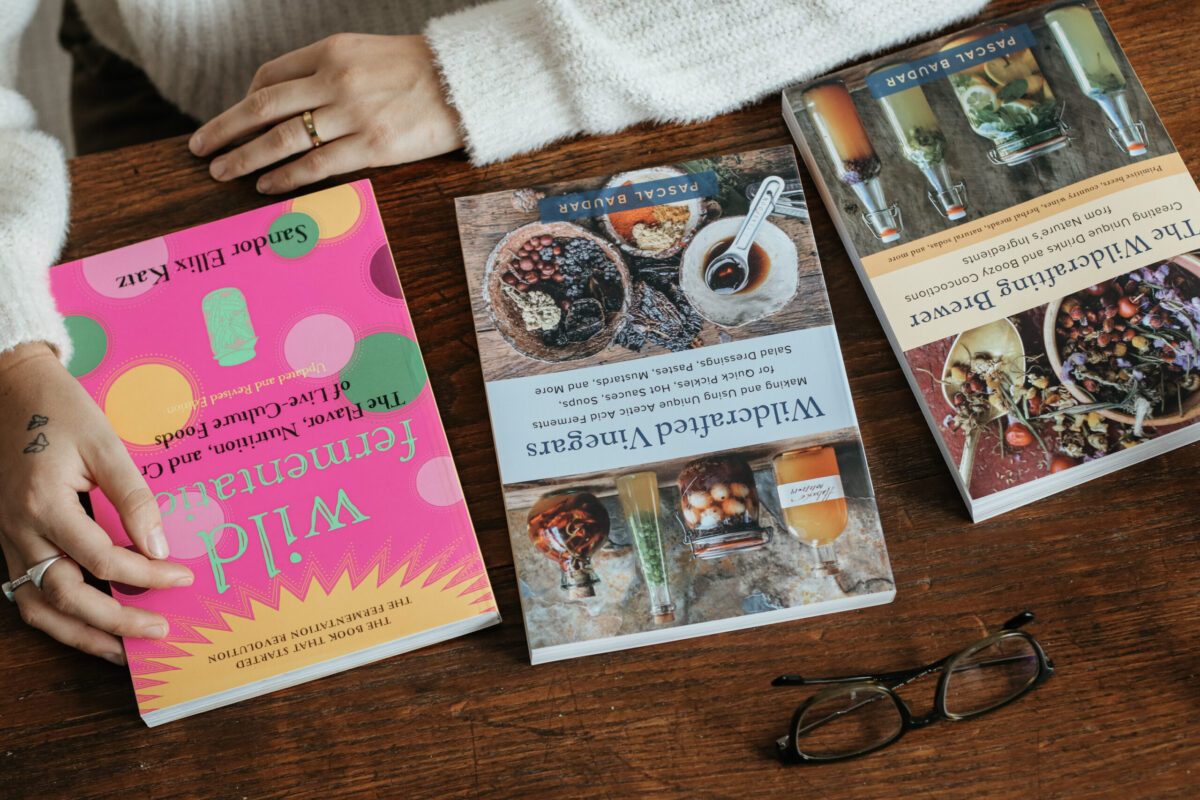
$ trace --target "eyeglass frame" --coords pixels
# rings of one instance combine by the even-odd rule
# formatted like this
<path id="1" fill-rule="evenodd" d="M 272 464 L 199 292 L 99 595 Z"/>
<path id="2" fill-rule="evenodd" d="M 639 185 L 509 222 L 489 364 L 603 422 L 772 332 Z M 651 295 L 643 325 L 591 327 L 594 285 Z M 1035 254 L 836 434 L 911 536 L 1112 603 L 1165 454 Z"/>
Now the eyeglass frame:
<path id="1" fill-rule="evenodd" d="M 817 678 L 806 678 L 796 675 L 782 675 L 772 681 L 772 686 L 837 684 L 814 694 L 800 705 L 793 715 L 787 734 L 775 741 L 782 761 L 792 764 L 822 764 L 846 761 L 874 753 L 899 741 L 908 731 L 926 727 L 944 719 L 954 722 L 972 719 L 1003 707 L 1020 699 L 1054 675 L 1054 666 L 1037 640 L 1030 634 L 1019 629 L 1035 619 L 1032 612 L 1024 611 L 1005 622 L 1000 630 L 982 638 L 936 661 L 921 667 L 872 675 Z M 890 698 L 901 718 L 901 724 L 895 735 L 878 744 L 851 754 L 828 757 L 811 756 L 800 752 L 796 733 L 805 712 L 814 705 L 857 689 L 880 692 Z M 958 660 L 1008 638 L 1019 638 L 1031 644 L 1038 661 L 1038 673 L 1024 688 L 1005 700 L 980 710 L 965 714 L 954 714 L 946 710 L 945 701 L 948 681 Z M 937 670 L 941 670 L 932 712 L 915 717 L 896 690 Z"/>

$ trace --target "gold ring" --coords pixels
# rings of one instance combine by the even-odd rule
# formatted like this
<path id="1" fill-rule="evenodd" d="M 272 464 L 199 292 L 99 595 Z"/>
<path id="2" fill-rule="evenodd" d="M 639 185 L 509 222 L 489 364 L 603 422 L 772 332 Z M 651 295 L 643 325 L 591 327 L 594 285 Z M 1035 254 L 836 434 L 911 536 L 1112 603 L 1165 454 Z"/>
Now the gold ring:
<path id="1" fill-rule="evenodd" d="M 319 147 L 323 144 L 322 140 L 316 130 L 313 118 L 313 112 L 311 110 L 303 112 L 302 120 L 314 148 Z"/>

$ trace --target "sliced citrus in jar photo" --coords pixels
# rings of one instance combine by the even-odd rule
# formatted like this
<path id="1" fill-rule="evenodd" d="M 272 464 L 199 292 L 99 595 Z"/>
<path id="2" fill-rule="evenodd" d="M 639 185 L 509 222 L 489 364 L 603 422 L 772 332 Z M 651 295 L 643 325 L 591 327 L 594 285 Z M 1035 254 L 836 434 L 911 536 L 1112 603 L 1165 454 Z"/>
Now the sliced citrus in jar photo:
<path id="1" fill-rule="evenodd" d="M 1001 104 L 1000 109 L 1006 111 L 1017 128 L 1024 127 L 1035 124 L 1039 121 L 1034 112 L 1034 104 L 1027 100 L 1016 100 Z"/>
<path id="2" fill-rule="evenodd" d="M 974 83 L 964 89 L 961 95 L 961 101 L 968 110 L 995 109 L 997 101 L 997 94 L 991 86 L 983 83 Z"/>

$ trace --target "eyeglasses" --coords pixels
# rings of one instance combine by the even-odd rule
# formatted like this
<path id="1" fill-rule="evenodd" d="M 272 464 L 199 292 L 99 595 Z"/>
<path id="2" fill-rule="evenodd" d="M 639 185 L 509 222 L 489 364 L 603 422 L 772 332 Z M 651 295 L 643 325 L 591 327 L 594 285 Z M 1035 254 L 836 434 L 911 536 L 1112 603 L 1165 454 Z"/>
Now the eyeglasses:
<path id="1" fill-rule="evenodd" d="M 837 684 L 822 690 L 804 702 L 793 715 L 788 735 L 776 741 L 782 758 L 790 763 L 829 763 L 862 756 L 897 742 L 908 730 L 925 727 L 943 719 L 958 721 L 974 718 L 1015 701 L 1053 675 L 1053 664 L 1033 636 L 1018 629 L 1035 618 L 1028 610 L 1007 621 L 1001 630 L 933 663 L 915 669 L 865 676 L 814 678 L 787 675 L 774 679 L 773 686 Z M 933 711 L 915 718 L 895 691 L 913 681 L 940 670 Z"/>

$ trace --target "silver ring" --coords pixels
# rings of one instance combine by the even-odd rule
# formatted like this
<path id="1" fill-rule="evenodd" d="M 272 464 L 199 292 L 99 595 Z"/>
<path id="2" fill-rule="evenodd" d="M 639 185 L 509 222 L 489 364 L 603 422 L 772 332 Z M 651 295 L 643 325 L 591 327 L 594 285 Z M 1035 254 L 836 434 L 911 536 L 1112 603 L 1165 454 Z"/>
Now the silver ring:
<path id="1" fill-rule="evenodd" d="M 31 567 L 21 576 L 11 581 L 5 582 L 0 587 L 9 601 L 15 603 L 14 591 L 25 583 L 32 582 L 36 588 L 41 589 L 45 573 L 54 562 L 66 557 L 65 554 L 59 554 L 40 562 Z"/>

